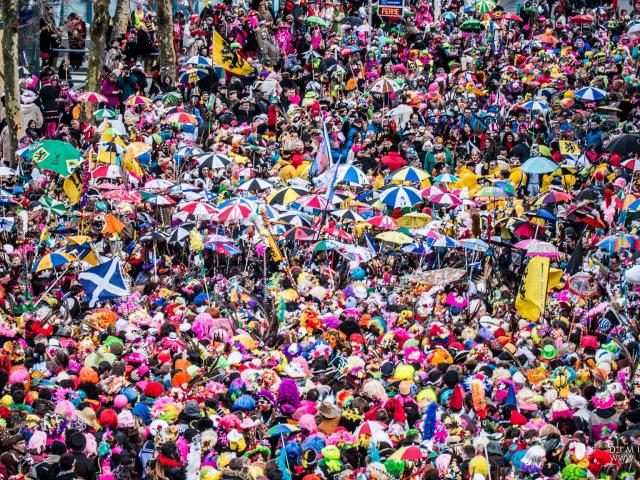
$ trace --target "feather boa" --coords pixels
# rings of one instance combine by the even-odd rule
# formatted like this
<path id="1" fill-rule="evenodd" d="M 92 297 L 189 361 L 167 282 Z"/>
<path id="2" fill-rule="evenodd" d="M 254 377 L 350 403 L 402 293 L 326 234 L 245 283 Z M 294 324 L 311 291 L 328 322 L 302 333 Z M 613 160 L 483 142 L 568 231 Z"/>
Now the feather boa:
<path id="1" fill-rule="evenodd" d="M 285 448 L 281 448 L 277 457 L 276 462 L 282 474 L 282 480 L 291 480 L 291 476 L 287 465 L 286 452 Z"/>
<path id="2" fill-rule="evenodd" d="M 476 378 L 476 379 L 471 380 L 470 384 L 472 397 L 472 402 L 474 411 L 478 414 L 480 418 L 485 418 L 487 415 L 487 408 L 486 404 L 484 386 L 481 380 Z"/>
<path id="3" fill-rule="evenodd" d="M 437 402 L 431 402 L 427 408 L 423 424 L 423 429 L 422 440 L 429 440 L 433 438 L 435 432 L 436 420 Z"/>

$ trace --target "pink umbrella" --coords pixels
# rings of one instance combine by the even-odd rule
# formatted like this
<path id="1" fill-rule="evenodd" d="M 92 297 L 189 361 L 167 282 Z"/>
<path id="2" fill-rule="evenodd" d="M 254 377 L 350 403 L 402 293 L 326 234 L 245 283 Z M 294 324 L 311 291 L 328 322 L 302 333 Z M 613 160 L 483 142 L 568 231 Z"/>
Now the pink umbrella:
<path id="1" fill-rule="evenodd" d="M 320 210 L 324 210 L 328 209 L 329 204 L 326 198 L 323 196 L 315 194 L 308 195 L 304 195 L 299 197 L 294 202 L 298 204 L 303 207 L 315 209 Z"/>
<path id="2" fill-rule="evenodd" d="M 105 178 L 114 179 L 121 178 L 121 170 L 119 166 L 115 165 L 105 165 L 95 168 L 91 173 L 91 178 Z"/>
<path id="3" fill-rule="evenodd" d="M 538 256 L 552 258 L 556 258 L 560 255 L 556 247 L 548 242 L 540 241 L 533 239 L 529 244 L 527 248 L 526 256 Z"/>
<path id="4" fill-rule="evenodd" d="M 125 202 L 133 203 L 142 201 L 142 197 L 140 193 L 134 190 L 129 190 L 119 189 L 105 192 L 102 194 L 103 198 L 110 200 Z"/>
<path id="5" fill-rule="evenodd" d="M 441 194 L 438 194 L 432 197 L 430 197 L 429 202 L 435 204 L 453 206 L 457 206 L 462 204 L 462 201 L 457 197 L 449 193 L 445 193 Z"/>
<path id="6" fill-rule="evenodd" d="M 447 192 L 447 190 L 437 186 L 432 186 L 425 188 L 421 193 L 422 197 L 427 198 L 441 194 L 443 194 Z"/>

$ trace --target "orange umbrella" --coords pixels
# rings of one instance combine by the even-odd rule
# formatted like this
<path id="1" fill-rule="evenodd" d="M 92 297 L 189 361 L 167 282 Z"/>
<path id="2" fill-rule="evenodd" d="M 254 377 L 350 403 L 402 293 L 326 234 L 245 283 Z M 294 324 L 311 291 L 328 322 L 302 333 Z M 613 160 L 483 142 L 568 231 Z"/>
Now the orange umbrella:
<path id="1" fill-rule="evenodd" d="M 125 225 L 112 214 L 108 214 L 105 218 L 105 224 L 101 232 L 101 233 L 106 234 L 112 234 L 117 233 L 124 229 Z"/>
<path id="2" fill-rule="evenodd" d="M 539 41 L 546 44 L 551 44 L 551 45 L 555 44 L 559 42 L 558 38 L 553 35 L 552 34 L 550 29 L 547 29 L 544 34 L 537 35 L 535 38 Z"/>

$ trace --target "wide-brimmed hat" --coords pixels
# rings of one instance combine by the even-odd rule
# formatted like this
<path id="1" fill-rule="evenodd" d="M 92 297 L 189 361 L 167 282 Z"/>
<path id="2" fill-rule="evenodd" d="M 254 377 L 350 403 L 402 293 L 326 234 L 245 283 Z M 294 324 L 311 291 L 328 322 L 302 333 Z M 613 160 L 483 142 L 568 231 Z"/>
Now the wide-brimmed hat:
<path id="1" fill-rule="evenodd" d="M 77 410 L 76 413 L 77 418 L 83 421 L 87 425 L 92 428 L 97 429 L 99 426 L 97 422 L 96 412 L 90 407 L 86 407 L 81 410 Z"/>
<path id="2" fill-rule="evenodd" d="M 335 405 L 326 401 L 321 403 L 317 410 L 319 414 L 323 417 L 327 419 L 332 419 L 337 417 L 339 413 Z"/>

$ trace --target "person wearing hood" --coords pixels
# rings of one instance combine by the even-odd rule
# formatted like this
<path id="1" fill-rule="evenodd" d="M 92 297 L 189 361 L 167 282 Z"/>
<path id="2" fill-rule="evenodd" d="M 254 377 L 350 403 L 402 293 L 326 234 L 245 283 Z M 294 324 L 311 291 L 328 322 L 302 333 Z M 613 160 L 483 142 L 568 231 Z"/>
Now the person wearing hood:
<path id="1" fill-rule="evenodd" d="M 24 125 L 28 126 L 31 121 L 35 121 L 35 128 L 40 129 L 43 127 L 44 118 L 41 110 L 37 104 L 38 97 L 36 93 L 29 90 L 25 90 L 20 97 L 20 109 L 23 119 Z"/>

